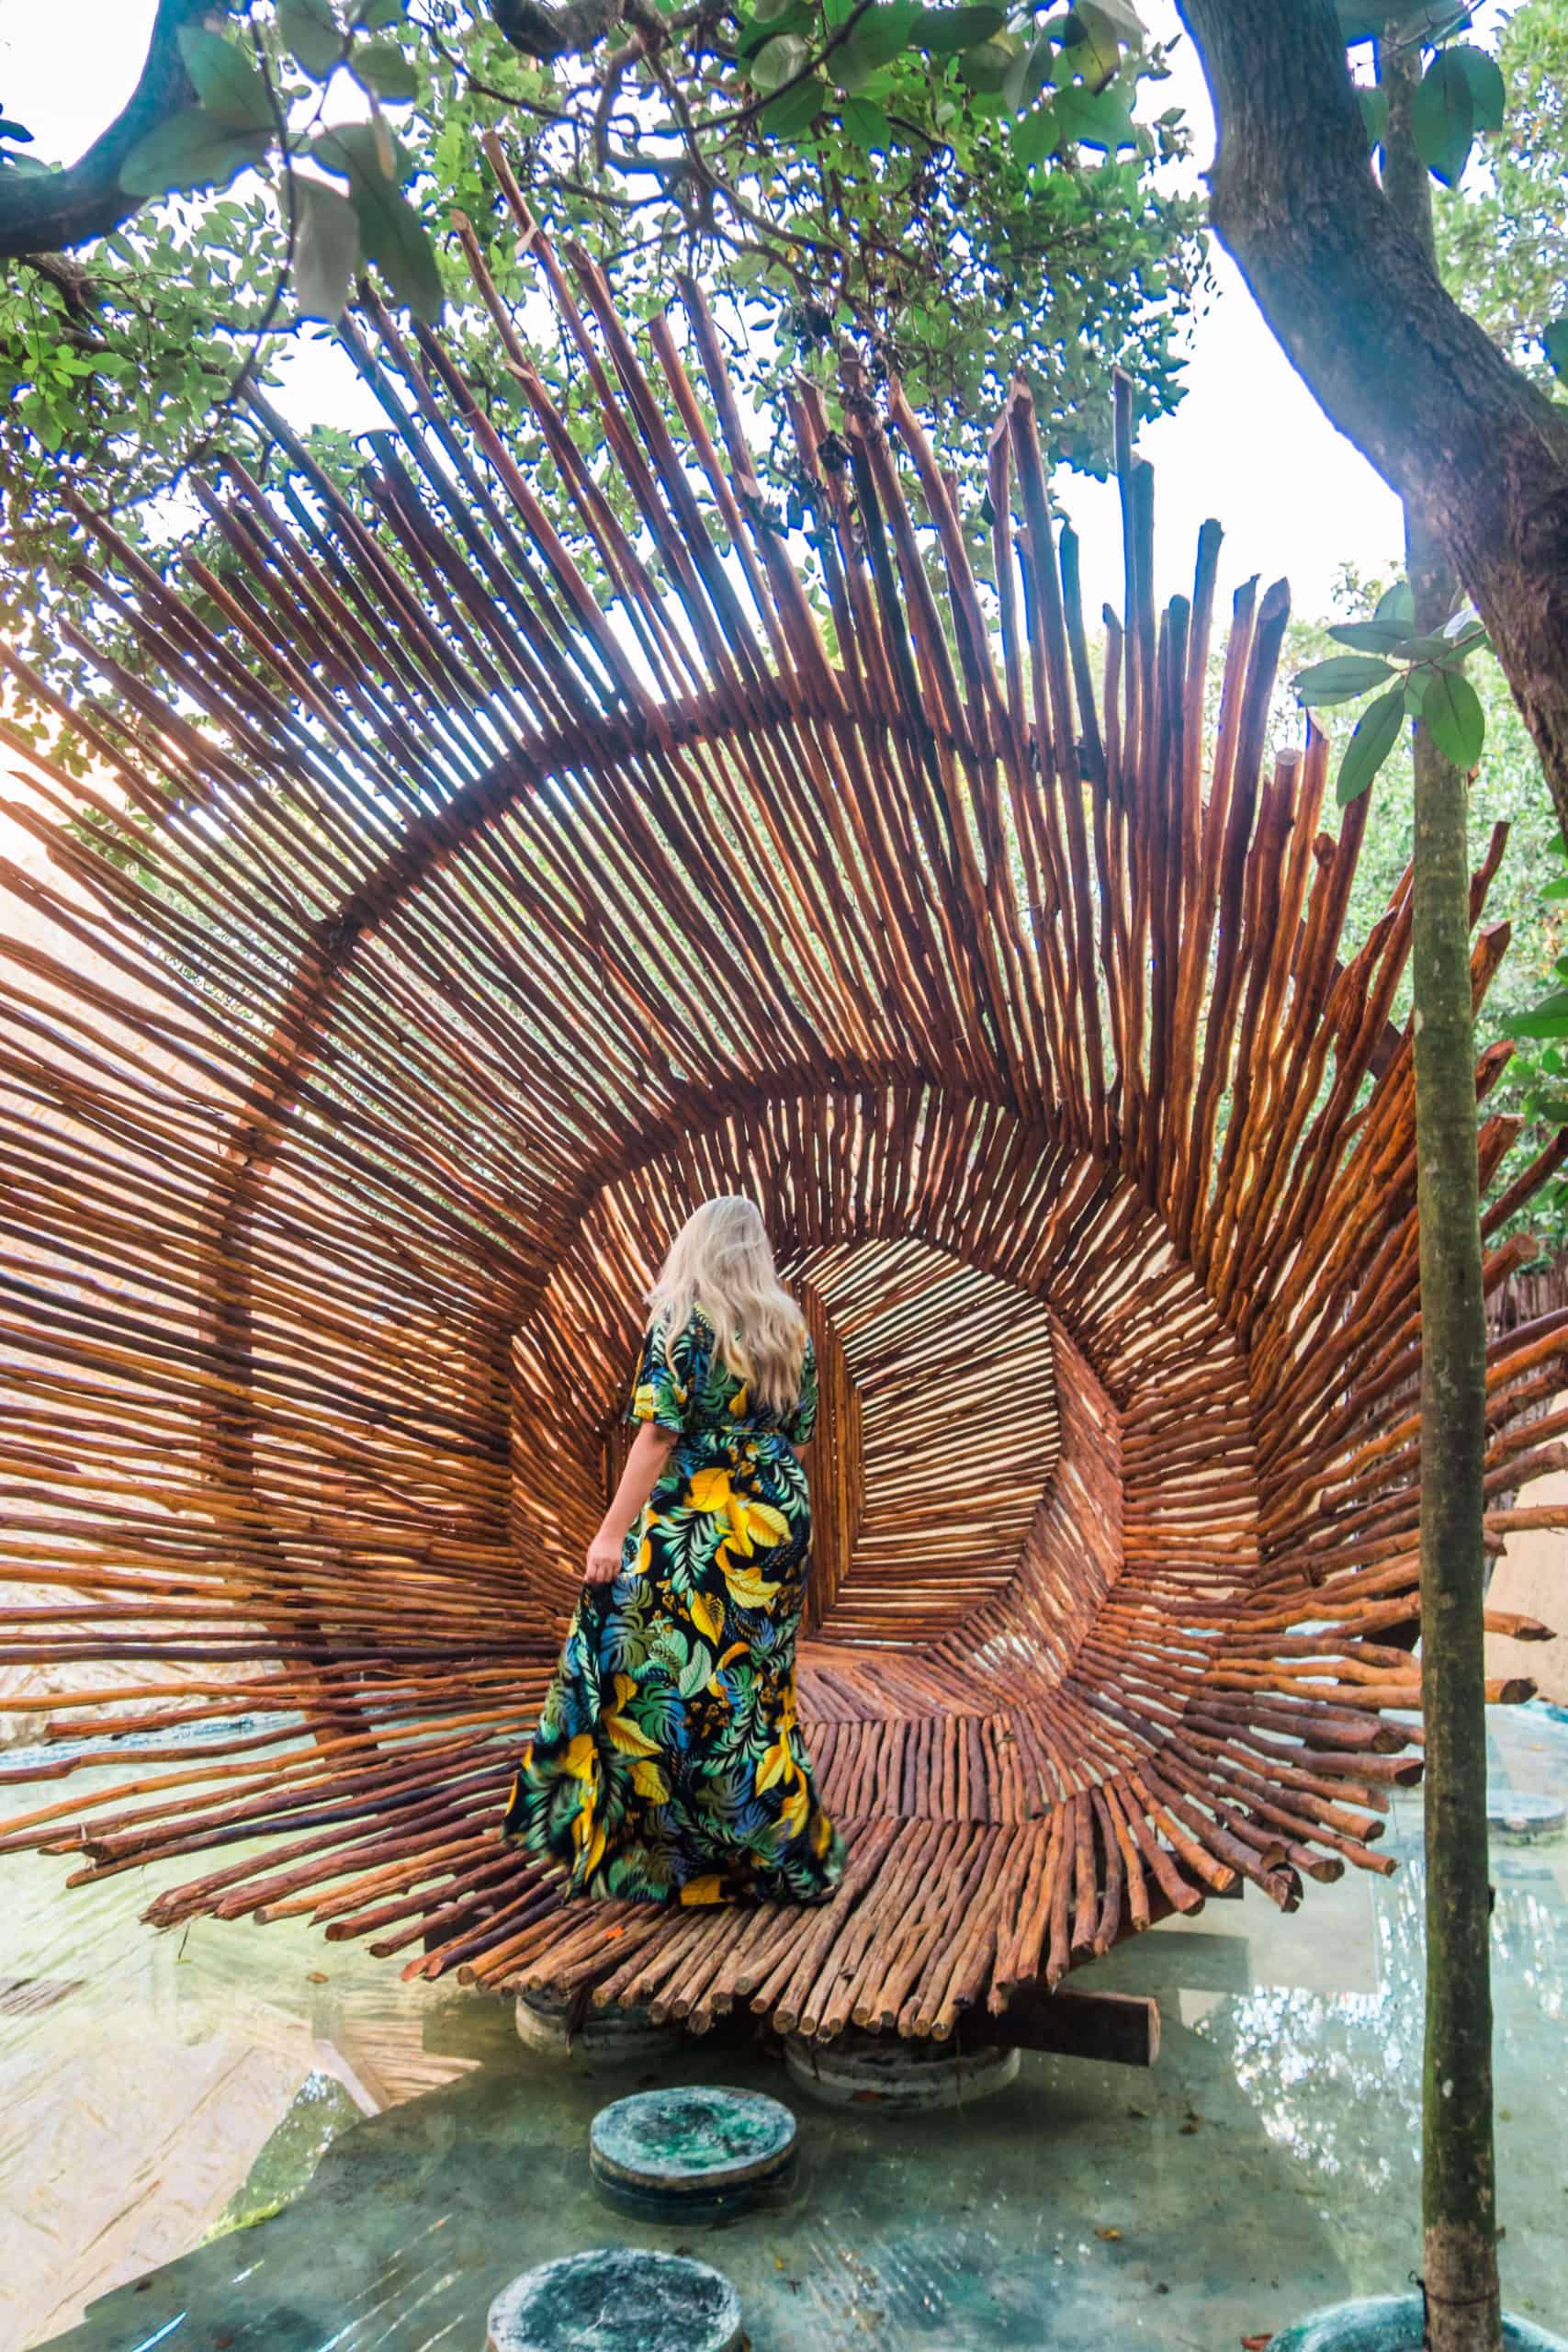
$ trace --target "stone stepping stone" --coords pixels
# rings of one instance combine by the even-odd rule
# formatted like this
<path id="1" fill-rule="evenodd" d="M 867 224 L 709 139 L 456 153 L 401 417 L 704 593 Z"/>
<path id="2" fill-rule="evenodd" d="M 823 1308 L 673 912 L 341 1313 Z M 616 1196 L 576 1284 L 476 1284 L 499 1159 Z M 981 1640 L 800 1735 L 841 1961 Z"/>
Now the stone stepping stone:
<path id="1" fill-rule="evenodd" d="M 600 2066 L 623 2065 L 630 2069 L 638 2062 L 674 2057 L 684 2046 L 686 2038 L 681 2025 L 655 2025 L 643 2008 L 581 2007 L 574 1996 L 540 1991 L 518 1994 L 513 2017 L 520 2041 L 530 2052 L 553 2059 Z"/>
<path id="2" fill-rule="evenodd" d="M 709 2267 L 682 2256 L 637 2248 L 608 2247 L 563 2257 L 523 2274 L 502 2290 L 490 2308 L 486 2352 L 743 2352 L 739 2299 L 727 2278 Z"/>
<path id="3" fill-rule="evenodd" d="M 1016 2047 L 990 2046 L 963 2052 L 951 2041 L 919 2040 L 852 2030 L 824 2044 L 787 2036 L 784 2051 L 790 2079 L 818 2103 L 838 2108 L 866 2106 L 895 2114 L 962 2108 L 1012 2085 L 1021 2070 L 1021 2052 Z"/>
<path id="4" fill-rule="evenodd" d="M 793 2171 L 796 2149 L 796 2121 L 787 2108 L 765 2095 L 719 2086 L 688 2086 L 649 2090 L 623 2098 L 599 2111 L 591 2129 L 590 2169 L 602 2195 L 620 2211 L 658 2221 L 709 2221 L 728 2218 L 753 2205 L 763 2192 L 786 2183 Z"/>

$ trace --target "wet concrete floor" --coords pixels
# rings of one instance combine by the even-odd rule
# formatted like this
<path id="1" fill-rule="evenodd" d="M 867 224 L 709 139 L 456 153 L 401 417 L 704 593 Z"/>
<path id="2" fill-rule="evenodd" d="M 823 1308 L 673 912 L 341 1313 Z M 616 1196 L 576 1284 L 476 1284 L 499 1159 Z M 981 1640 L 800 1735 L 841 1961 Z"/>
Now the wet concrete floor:
<path id="1" fill-rule="evenodd" d="M 1397 1798 L 1385 1845 L 1403 1865 L 1390 1881 L 1350 1872 L 1283 1919 L 1255 1892 L 1134 1940 L 1073 1981 L 1158 1996 L 1163 2052 L 1152 2073 L 1026 2054 L 1017 2084 L 958 2115 L 911 2118 L 818 2109 L 799 2098 L 771 2049 L 692 2043 L 679 2062 L 624 2075 L 532 2057 L 517 2044 L 508 2004 L 439 1986 L 412 1988 L 354 1945 L 329 1945 L 301 1922 L 198 1924 L 161 1937 L 137 1922 L 158 1880 L 131 1873 L 64 1895 L 58 1861 L 11 1862 L 1 1933 L 0 2344 L 71 2352 L 481 2352 L 488 2301 L 522 2267 L 597 2244 L 685 2247 L 727 2272 L 739 2291 L 754 2351 L 1081 2352 L 1130 2343 L 1213 2352 L 1347 2295 L 1400 2289 L 1418 2261 L 1422 1869 L 1419 1794 Z M 1562 2121 L 1568 1969 L 1568 1840 L 1517 1844 L 1494 1838 L 1497 2102 L 1505 2299 L 1515 2312 L 1568 2332 L 1568 2171 Z M 789 2197 L 717 2230 L 683 2232 L 630 2222 L 600 2204 L 587 2177 L 587 2128 L 596 2108 L 627 2089 L 676 2079 L 730 2082 L 786 2097 L 800 2115 L 804 2163 Z M 1568 1794 L 1568 1715 L 1536 1705 L 1491 1714 L 1495 1784 Z"/>

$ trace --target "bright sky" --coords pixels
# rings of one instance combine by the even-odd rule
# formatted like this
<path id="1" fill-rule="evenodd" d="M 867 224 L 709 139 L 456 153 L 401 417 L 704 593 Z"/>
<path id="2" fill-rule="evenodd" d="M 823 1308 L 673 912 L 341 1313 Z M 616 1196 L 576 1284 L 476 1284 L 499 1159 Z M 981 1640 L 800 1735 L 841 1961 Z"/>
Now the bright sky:
<path id="1" fill-rule="evenodd" d="M 1365 461 L 1328 424 L 1275 343 L 1235 269 L 1216 248 L 1213 261 L 1217 288 L 1191 333 L 1187 396 L 1173 416 L 1147 429 L 1140 447 L 1157 468 L 1160 594 L 1185 585 L 1199 525 L 1217 509 L 1227 533 L 1223 581 L 1231 585 L 1252 571 L 1290 577 L 1299 611 L 1326 610 L 1338 564 L 1348 560 L 1371 571 L 1396 561 L 1402 537 L 1397 503 Z M 139 71 L 152 10 L 148 0 L 0 0 L 0 101 L 36 133 L 41 155 L 74 156 L 118 108 Z M 1084 543 L 1085 588 L 1090 612 L 1119 595 L 1120 540 L 1113 490 L 1071 476 L 1060 487 Z M 368 420 L 341 404 L 359 390 L 346 376 L 307 357 L 288 390 L 288 407 L 301 423 L 312 413 L 354 427 Z M 1200 168 L 1212 155 L 1212 127 L 1201 75 L 1189 43 L 1180 39 L 1172 58 L 1176 75 L 1161 97 L 1186 108 L 1195 129 Z M 1145 0 L 1143 14 L 1152 34 L 1170 41 L 1180 34 L 1173 0 Z"/>

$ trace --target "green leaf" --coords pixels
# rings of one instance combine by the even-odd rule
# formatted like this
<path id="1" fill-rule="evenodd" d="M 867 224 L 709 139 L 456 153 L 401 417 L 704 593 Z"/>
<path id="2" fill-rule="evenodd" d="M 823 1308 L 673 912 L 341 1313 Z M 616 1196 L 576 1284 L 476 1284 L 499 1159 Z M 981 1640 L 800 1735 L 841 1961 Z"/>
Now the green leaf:
<path id="1" fill-rule="evenodd" d="M 383 133 L 373 124 L 343 126 L 318 138 L 312 153 L 326 169 L 346 175 L 363 250 L 382 269 L 397 298 L 419 319 L 429 323 L 440 319 L 444 300 L 438 263 L 429 234 L 395 179 L 384 169 L 382 153 Z M 406 161 L 392 142 L 395 166 Z"/>
<path id="2" fill-rule="evenodd" d="M 1012 47 L 1005 40 L 991 38 L 965 51 L 960 61 L 960 71 L 964 81 L 976 92 L 999 95 L 1014 56 Z"/>
<path id="3" fill-rule="evenodd" d="M 1122 61 L 1121 41 L 1108 18 L 1091 6 L 1074 7 L 1069 17 L 1070 37 L 1064 42 L 1063 60 L 1071 72 L 1077 74 L 1090 94 L 1099 93 L 1114 75 Z"/>
<path id="4" fill-rule="evenodd" d="M 1342 757 L 1337 782 L 1337 800 L 1344 807 L 1368 789 L 1398 739 L 1404 718 L 1404 687 L 1396 685 L 1372 701 L 1359 718 Z"/>
<path id="5" fill-rule="evenodd" d="M 1360 87 L 1357 92 L 1367 133 L 1369 147 L 1374 149 L 1382 143 L 1386 130 L 1390 105 L 1386 94 L 1380 89 Z"/>
<path id="6" fill-rule="evenodd" d="M 760 93 L 773 92 L 802 72 L 809 62 L 812 53 L 809 43 L 799 34 L 787 34 L 775 37 L 765 42 L 750 62 L 747 72 L 753 87 Z"/>
<path id="7" fill-rule="evenodd" d="M 1568 314 L 1550 322 L 1542 331 L 1540 339 L 1550 364 L 1557 375 L 1568 379 Z"/>
<path id="8" fill-rule="evenodd" d="M 1374 609 L 1373 618 L 1380 623 L 1398 622 L 1407 630 L 1414 628 L 1416 616 L 1414 591 L 1409 582 L 1402 580 L 1393 584 L 1380 599 Z"/>
<path id="9" fill-rule="evenodd" d="M 364 0 L 364 5 L 356 11 L 355 22 L 370 32 L 385 29 L 402 22 L 405 14 L 404 0 Z"/>
<path id="10" fill-rule="evenodd" d="M 1093 93 L 1076 85 L 1058 92 L 1054 107 L 1060 138 L 1067 142 L 1102 149 L 1110 155 L 1126 145 L 1136 145 L 1137 135 L 1124 94 L 1115 87 Z"/>
<path id="11" fill-rule="evenodd" d="M 807 37 L 808 49 L 815 45 L 816 23 L 811 10 L 795 0 L 792 4 L 782 16 L 764 23 L 754 20 L 743 25 L 737 50 L 737 61 L 744 64 L 756 56 L 770 40 L 785 33 Z"/>
<path id="12" fill-rule="evenodd" d="M 1502 74 L 1495 59 L 1481 49 L 1466 43 L 1450 46 L 1443 53 L 1463 74 L 1469 87 L 1475 130 L 1494 133 L 1503 129 L 1506 106 L 1506 91 Z"/>
<path id="13" fill-rule="evenodd" d="M 1066 21 L 1065 46 L 1071 62 L 1092 91 L 1100 91 L 1119 69 L 1123 49 L 1141 50 L 1145 31 L 1136 9 L 1126 0 L 1076 0 Z"/>
<path id="14" fill-rule="evenodd" d="M 1446 662 L 1453 658 L 1458 649 L 1455 639 L 1443 631 L 1405 637 L 1401 642 L 1401 650 L 1407 659 L 1420 662 Z"/>
<path id="15" fill-rule="evenodd" d="M 1003 81 L 1002 95 L 1008 106 L 1020 114 L 1032 105 L 1052 79 L 1055 62 L 1055 50 L 1048 35 L 1043 35 L 1030 46 L 1018 50 Z"/>
<path id="16" fill-rule="evenodd" d="M 1116 34 L 1125 43 L 1137 46 L 1143 42 L 1145 28 L 1138 10 L 1132 0 L 1076 0 L 1072 12 L 1079 17 L 1092 17 Z"/>
<path id="17" fill-rule="evenodd" d="M 186 25 L 177 34 L 177 46 L 203 111 L 230 130 L 273 130 L 273 107 L 255 61 L 236 44 L 201 25 Z"/>
<path id="18" fill-rule="evenodd" d="M 1440 635 L 1454 655 L 1463 658 L 1487 645 L 1485 628 L 1472 605 L 1457 610 L 1444 625 Z"/>
<path id="19" fill-rule="evenodd" d="M 1422 719 L 1438 749 L 1460 770 L 1472 769 L 1480 759 L 1485 732 L 1484 715 L 1473 687 L 1459 671 L 1438 670 L 1432 673 L 1422 701 Z"/>
<path id="20" fill-rule="evenodd" d="M 1388 682 L 1394 673 L 1382 661 L 1360 654 L 1346 654 L 1310 666 L 1298 673 L 1294 682 L 1300 701 L 1308 707 L 1324 707 L 1354 699 L 1372 687 Z"/>
<path id="21" fill-rule="evenodd" d="M 931 56 L 948 56 L 986 40 L 1003 30 L 1007 20 L 1004 8 L 988 5 L 921 8 L 911 36 L 915 45 Z"/>
<path id="22" fill-rule="evenodd" d="M 1412 17 L 1412 0 L 1337 0 L 1336 12 L 1342 38 L 1348 46 L 1382 36 L 1395 20 Z M 1432 41 L 1462 28 L 1469 20 L 1475 0 L 1424 0 L 1418 29 L 1420 39 Z"/>
<path id="23" fill-rule="evenodd" d="M 1336 11 L 1341 38 L 1348 47 L 1376 38 L 1386 19 L 1395 12 L 1392 0 L 1366 0 L 1366 5 L 1360 5 L 1359 0 L 1337 0 Z"/>
<path id="24" fill-rule="evenodd" d="M 881 107 L 863 97 L 845 97 L 840 111 L 840 119 L 845 133 L 854 144 L 866 150 L 886 151 L 891 143 L 892 137 L 886 115 Z"/>
<path id="25" fill-rule="evenodd" d="M 1404 628 L 1396 621 L 1373 620 L 1339 625 L 1330 628 L 1327 633 L 1334 640 L 1358 650 L 1382 654 L 1393 652 L 1406 641 Z"/>
<path id="26" fill-rule="evenodd" d="M 1054 107 L 1047 104 L 1021 116 L 1014 123 L 1010 136 L 1010 148 L 1017 161 L 1029 169 L 1036 166 L 1055 152 L 1060 143 L 1061 134 Z"/>
<path id="27" fill-rule="evenodd" d="M 299 313 L 335 322 L 345 306 L 359 253 L 359 230 L 353 203 L 324 183 L 295 175 L 294 179 L 297 227 L 294 290 Z"/>
<path id="28" fill-rule="evenodd" d="M 1568 876 L 1561 876 L 1547 883 L 1542 889 L 1541 896 L 1545 899 L 1551 900 L 1568 899 Z"/>
<path id="29" fill-rule="evenodd" d="M 271 140 L 258 130 L 238 131 L 216 119 L 202 107 L 189 107 L 158 124 L 131 148 L 120 166 L 119 186 L 130 196 L 150 198 L 175 191 L 200 188 L 226 182 L 243 168 L 265 161 Z"/>
<path id="30" fill-rule="evenodd" d="M 828 93 L 821 76 L 814 74 L 769 102 L 760 117 L 761 128 L 768 136 L 784 141 L 792 141 L 807 130 L 827 101 Z"/>
<path id="31" fill-rule="evenodd" d="M 1429 64 L 1416 93 L 1412 107 L 1412 132 L 1418 153 L 1438 178 L 1450 187 L 1458 186 L 1473 141 L 1475 124 L 1474 107 L 1468 74 L 1450 51 L 1439 51 Z"/>
<path id="32" fill-rule="evenodd" d="M 307 73 L 318 79 L 326 77 L 343 59 L 345 42 L 330 0 L 277 0 L 276 19 L 279 36 L 287 51 Z"/>
<path id="33" fill-rule="evenodd" d="M 374 41 L 356 48 L 349 60 L 355 77 L 385 101 L 395 103 L 411 101 L 417 93 L 418 79 L 412 62 L 392 42 Z"/>
<path id="34" fill-rule="evenodd" d="M 1524 1013 L 1514 1017 L 1509 1025 L 1512 1034 L 1519 1036 L 1551 1039 L 1568 1037 L 1568 990 L 1555 992 Z"/>
<path id="35" fill-rule="evenodd" d="M 908 50 L 924 12 L 913 0 L 878 0 L 841 45 L 826 61 L 827 71 L 838 87 L 852 92 L 861 87 L 878 68 Z"/>
<path id="36" fill-rule="evenodd" d="M 796 0 L 753 0 L 751 14 L 753 23 L 772 25 L 791 13 L 796 5 Z"/>

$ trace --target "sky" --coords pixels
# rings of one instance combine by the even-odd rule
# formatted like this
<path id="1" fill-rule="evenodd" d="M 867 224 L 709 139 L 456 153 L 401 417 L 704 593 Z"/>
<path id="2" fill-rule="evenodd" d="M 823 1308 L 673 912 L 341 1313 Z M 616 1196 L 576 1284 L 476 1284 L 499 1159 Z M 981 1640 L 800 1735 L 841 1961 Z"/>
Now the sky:
<path id="1" fill-rule="evenodd" d="M 1359 454 L 1330 425 L 1271 335 L 1234 266 L 1213 248 L 1214 288 L 1190 331 L 1186 397 L 1173 415 L 1145 428 L 1139 447 L 1156 468 L 1157 588 L 1162 596 L 1186 585 L 1201 522 L 1216 511 L 1226 531 L 1221 577 L 1227 589 L 1252 573 L 1290 579 L 1296 610 L 1314 616 L 1329 610 L 1337 570 L 1347 560 L 1368 573 L 1386 572 L 1397 563 L 1402 534 L 1397 502 Z M 136 80 L 152 13 L 150 0 L 0 0 L 0 102 L 35 132 L 40 155 L 73 157 L 118 110 Z M 1120 600 L 1120 532 L 1114 490 L 1072 475 L 1059 484 L 1065 506 L 1081 535 L 1087 608 Z M 1173 78 L 1160 100 L 1185 107 L 1194 129 L 1198 171 L 1212 158 L 1213 127 L 1201 74 L 1169 0 L 1144 0 L 1142 12 L 1151 34 L 1173 43 Z M 297 423 L 317 416 L 355 428 L 367 423 L 359 389 L 348 373 L 307 355 L 299 363 L 283 401 Z"/>

